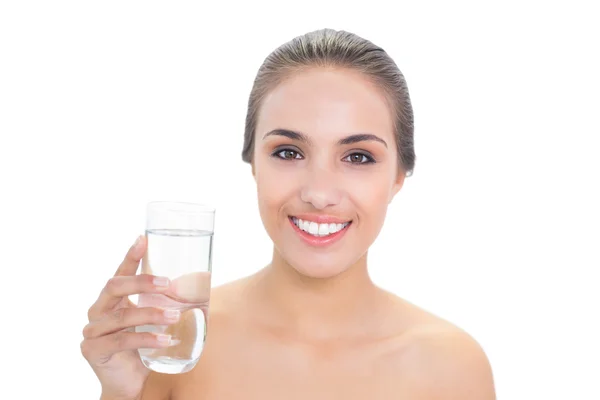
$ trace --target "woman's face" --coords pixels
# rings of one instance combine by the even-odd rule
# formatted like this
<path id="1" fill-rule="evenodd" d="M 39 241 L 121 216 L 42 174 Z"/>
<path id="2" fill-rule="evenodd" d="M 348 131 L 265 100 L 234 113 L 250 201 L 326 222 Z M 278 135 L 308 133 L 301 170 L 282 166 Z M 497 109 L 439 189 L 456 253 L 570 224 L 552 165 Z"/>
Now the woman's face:
<path id="1" fill-rule="evenodd" d="M 404 174 L 399 172 L 392 114 L 382 92 L 365 77 L 354 71 L 315 68 L 297 73 L 274 89 L 263 101 L 255 133 L 255 145 L 253 157 L 253 173 L 256 180 L 260 215 L 264 225 L 282 259 L 303 275 L 322 278 L 337 275 L 354 265 L 364 256 L 382 228 L 388 204 L 403 185 Z"/>

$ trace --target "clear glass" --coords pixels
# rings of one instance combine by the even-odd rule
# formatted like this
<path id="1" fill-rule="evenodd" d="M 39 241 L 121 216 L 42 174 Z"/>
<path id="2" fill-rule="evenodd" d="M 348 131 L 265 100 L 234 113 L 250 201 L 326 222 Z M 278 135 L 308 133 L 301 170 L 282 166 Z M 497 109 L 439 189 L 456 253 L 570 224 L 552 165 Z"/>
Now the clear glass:
<path id="1" fill-rule="evenodd" d="M 140 273 L 168 277 L 171 282 L 169 289 L 163 294 L 139 294 L 137 303 L 137 307 L 154 307 L 179 310 L 181 314 L 179 322 L 171 325 L 146 325 L 136 327 L 135 332 L 151 332 L 171 335 L 171 346 L 158 349 L 139 349 L 140 358 L 146 367 L 156 372 L 172 374 L 188 372 L 196 365 L 202 352 L 206 336 L 206 322 L 210 297 L 212 262 L 212 249 L 215 209 L 209 206 L 199 204 L 170 202 L 152 202 L 147 205 L 146 235 L 148 246 L 146 254 L 143 259 Z"/>

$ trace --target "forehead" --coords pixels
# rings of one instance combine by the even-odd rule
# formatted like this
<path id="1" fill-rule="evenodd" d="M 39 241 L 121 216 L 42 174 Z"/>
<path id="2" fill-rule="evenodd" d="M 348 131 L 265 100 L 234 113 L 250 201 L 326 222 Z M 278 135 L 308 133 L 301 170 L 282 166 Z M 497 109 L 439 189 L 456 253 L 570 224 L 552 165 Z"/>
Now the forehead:
<path id="1" fill-rule="evenodd" d="M 276 128 L 296 130 L 310 136 L 328 136 L 337 137 L 355 133 L 373 133 L 391 139 L 393 135 L 393 121 L 391 112 L 383 92 L 365 76 L 357 72 L 346 70 L 316 68 L 295 73 L 272 90 L 263 101 L 257 124 L 257 133 L 264 133 Z"/>

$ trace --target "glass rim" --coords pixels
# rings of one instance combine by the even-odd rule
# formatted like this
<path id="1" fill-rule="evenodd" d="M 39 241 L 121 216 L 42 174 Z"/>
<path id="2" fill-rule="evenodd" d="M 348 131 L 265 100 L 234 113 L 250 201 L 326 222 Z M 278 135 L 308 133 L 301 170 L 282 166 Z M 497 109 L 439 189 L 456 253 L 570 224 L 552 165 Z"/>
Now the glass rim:
<path id="1" fill-rule="evenodd" d="M 216 212 L 216 208 L 208 204 L 202 203 L 198 203 L 182 201 L 149 201 L 146 206 L 147 212 L 153 211 L 180 212 L 186 212 L 200 214 L 213 214 Z"/>

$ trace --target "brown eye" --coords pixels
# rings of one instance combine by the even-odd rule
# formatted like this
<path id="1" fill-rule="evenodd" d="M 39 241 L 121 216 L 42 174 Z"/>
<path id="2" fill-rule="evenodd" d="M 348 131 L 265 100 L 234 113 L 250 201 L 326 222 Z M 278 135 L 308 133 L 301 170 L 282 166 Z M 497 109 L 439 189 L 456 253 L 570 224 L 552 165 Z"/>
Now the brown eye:
<path id="1" fill-rule="evenodd" d="M 358 164 L 365 164 L 372 163 L 374 162 L 373 158 L 365 154 L 359 153 L 354 153 L 350 155 L 345 158 L 351 163 Z"/>
<path id="2" fill-rule="evenodd" d="M 278 151 L 276 154 L 279 158 L 287 160 L 292 160 L 300 158 L 300 154 L 296 151 L 291 149 L 285 149 Z"/>

